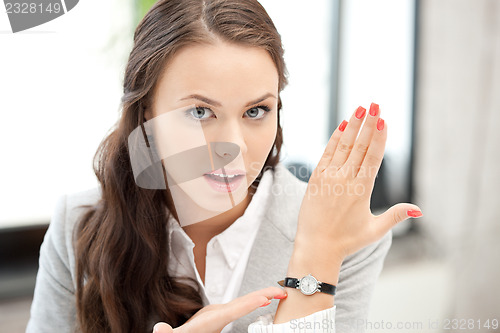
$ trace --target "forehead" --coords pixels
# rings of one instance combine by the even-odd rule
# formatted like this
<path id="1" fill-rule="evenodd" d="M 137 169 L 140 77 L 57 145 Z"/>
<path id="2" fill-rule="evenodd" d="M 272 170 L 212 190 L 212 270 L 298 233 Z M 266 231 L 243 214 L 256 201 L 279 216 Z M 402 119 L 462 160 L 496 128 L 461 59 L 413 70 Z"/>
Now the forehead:
<path id="1" fill-rule="evenodd" d="M 260 97 L 254 95 L 269 92 L 277 94 L 279 77 L 276 67 L 269 53 L 261 48 L 218 41 L 210 44 L 197 44 L 184 47 L 170 59 L 163 71 L 157 86 L 157 100 L 168 99 L 195 92 L 201 92 L 220 99 L 231 97 L 251 98 Z"/>

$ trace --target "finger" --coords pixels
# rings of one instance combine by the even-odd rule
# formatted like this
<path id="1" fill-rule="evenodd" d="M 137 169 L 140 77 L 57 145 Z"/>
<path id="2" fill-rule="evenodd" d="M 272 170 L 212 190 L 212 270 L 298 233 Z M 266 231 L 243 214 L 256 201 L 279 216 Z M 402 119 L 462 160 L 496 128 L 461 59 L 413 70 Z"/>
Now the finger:
<path id="1" fill-rule="evenodd" d="M 259 307 L 264 305 L 269 302 L 268 298 L 262 295 L 255 295 L 253 296 L 246 296 L 241 300 L 237 302 L 232 306 L 220 307 L 216 309 L 202 313 L 198 317 L 176 329 L 176 333 L 203 332 L 208 333 L 220 332 L 226 325 L 250 313 Z M 227 304 L 233 303 L 233 301 Z"/>
<path id="2" fill-rule="evenodd" d="M 338 144 L 340 138 L 344 130 L 348 123 L 344 120 L 339 125 L 331 136 L 327 144 L 323 154 L 316 168 L 316 171 L 323 172 L 327 168 L 330 163 Z"/>
<path id="3" fill-rule="evenodd" d="M 261 295 L 266 297 L 269 299 L 282 299 L 282 298 L 287 296 L 287 294 L 285 290 L 279 287 L 268 287 L 250 293 L 244 296 L 235 299 L 229 303 L 227 304 L 231 304 L 231 302 L 234 302 L 246 297 L 257 295 Z"/>
<path id="4" fill-rule="evenodd" d="M 228 303 L 224 304 L 224 311 L 228 311 L 227 312 L 229 323 L 253 311 L 262 306 L 266 306 L 269 300 L 275 299 L 285 298 L 287 294 L 284 289 L 277 287 L 270 287 L 259 290 L 258 290 L 243 296 L 235 299 Z"/>
<path id="5" fill-rule="evenodd" d="M 335 170 L 337 170 L 343 166 L 349 155 L 352 149 L 355 140 L 357 136 L 365 115 L 366 111 L 361 105 L 353 114 L 350 119 L 344 132 L 340 139 L 333 156 L 329 166 Z"/>
<path id="6" fill-rule="evenodd" d="M 387 125 L 383 119 L 379 118 L 377 121 L 377 126 L 374 132 L 369 146 L 360 168 L 356 176 L 359 179 L 365 179 L 366 184 L 370 184 L 373 186 L 384 155 L 385 147 L 387 136 Z"/>
<path id="7" fill-rule="evenodd" d="M 405 203 L 400 203 L 391 207 L 384 213 L 375 217 L 375 224 L 377 228 L 377 232 L 379 235 L 383 235 L 389 231 L 393 227 L 397 224 L 411 217 L 415 218 L 423 216 L 421 209 L 417 206 L 413 204 Z"/>
<path id="8" fill-rule="evenodd" d="M 356 176 L 361 166 L 361 164 L 367 152 L 371 142 L 373 135 L 374 131 L 376 130 L 377 122 L 380 116 L 379 108 L 377 104 L 372 103 L 367 117 L 360 134 L 354 145 L 353 149 L 348 158 L 344 166 L 350 172 L 352 172 L 353 176 Z"/>
<path id="9" fill-rule="evenodd" d="M 165 323 L 161 322 L 156 324 L 155 325 L 153 329 L 153 333 L 173 333 L 174 331 L 172 327 Z"/>
<path id="10" fill-rule="evenodd" d="M 228 303 L 224 304 L 213 310 L 200 314 L 196 319 L 181 326 L 177 332 L 181 333 L 188 332 L 219 332 L 228 324 L 248 314 L 262 306 L 268 305 L 270 300 L 276 297 L 279 298 L 284 298 L 286 293 L 282 288 L 276 287 L 269 287 L 248 294 L 235 299 Z"/>

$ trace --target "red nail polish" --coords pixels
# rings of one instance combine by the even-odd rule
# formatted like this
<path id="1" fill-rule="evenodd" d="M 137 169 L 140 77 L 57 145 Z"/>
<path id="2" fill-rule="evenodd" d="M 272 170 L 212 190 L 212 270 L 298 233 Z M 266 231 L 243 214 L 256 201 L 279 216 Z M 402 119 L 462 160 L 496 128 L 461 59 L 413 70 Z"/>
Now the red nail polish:
<path id="1" fill-rule="evenodd" d="M 421 211 L 417 210 L 408 210 L 407 213 L 408 216 L 413 217 L 419 217 L 423 215 Z"/>
<path id="2" fill-rule="evenodd" d="M 360 106 L 359 105 L 358 109 L 357 109 L 355 114 L 356 118 L 361 119 L 364 117 L 366 110 L 366 109 Z"/>
<path id="3" fill-rule="evenodd" d="M 278 295 L 273 298 L 275 299 L 283 299 L 287 297 L 287 294 L 283 295 Z"/>
<path id="4" fill-rule="evenodd" d="M 269 305 L 271 302 L 271 300 L 269 300 L 262 305 L 259 307 L 263 307 Z"/>
<path id="5" fill-rule="evenodd" d="M 339 129 L 342 133 L 344 131 L 348 123 L 347 121 L 343 120 L 341 124 L 339 125 Z"/>
<path id="6" fill-rule="evenodd" d="M 374 103 L 371 103 L 369 113 L 370 115 L 375 116 L 378 114 L 379 110 L 379 105 Z"/>
<path id="7" fill-rule="evenodd" d="M 381 131 L 384 129 L 384 120 L 381 118 L 379 118 L 377 122 L 377 128 L 380 132 Z"/>

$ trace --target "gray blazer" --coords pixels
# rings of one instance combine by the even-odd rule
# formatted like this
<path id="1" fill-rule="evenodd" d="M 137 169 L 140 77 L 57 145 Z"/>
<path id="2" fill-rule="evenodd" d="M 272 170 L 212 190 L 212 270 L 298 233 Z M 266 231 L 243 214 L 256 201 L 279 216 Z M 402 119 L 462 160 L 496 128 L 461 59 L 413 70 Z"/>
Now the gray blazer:
<path id="1" fill-rule="evenodd" d="M 78 206 L 96 203 L 100 195 L 98 188 L 76 194 L 62 196 L 58 202 L 49 227 L 40 250 L 39 268 L 31 311 L 31 315 L 26 332 L 72 332 L 76 329 L 75 280 L 75 262 L 72 238 L 74 227 L 84 210 Z M 269 204 L 252 249 L 239 293 L 240 296 L 269 286 L 278 286 L 276 282 L 284 278 L 287 271 L 289 259 L 292 253 L 297 224 L 297 219 L 301 203 L 308 183 L 299 180 L 280 163 L 276 166 Z M 364 332 L 364 322 L 367 318 L 371 298 L 375 284 L 383 266 L 384 259 L 391 245 L 392 233 L 388 232 L 381 240 L 366 247 L 345 259 L 341 267 L 335 300 L 336 308 L 336 328 L 338 332 Z M 276 311 L 277 301 L 266 307 L 258 309 L 234 322 L 232 332 L 237 333 L 246 333 L 248 325 L 260 315 Z"/>

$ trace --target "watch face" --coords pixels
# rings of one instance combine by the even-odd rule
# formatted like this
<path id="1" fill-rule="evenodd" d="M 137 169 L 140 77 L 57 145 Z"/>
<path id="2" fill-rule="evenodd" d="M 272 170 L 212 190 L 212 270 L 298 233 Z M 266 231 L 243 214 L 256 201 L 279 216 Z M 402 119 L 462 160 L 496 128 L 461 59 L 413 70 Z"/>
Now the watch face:
<path id="1" fill-rule="evenodd" d="M 318 283 L 317 282 L 317 281 L 313 276 L 309 275 L 304 277 L 300 280 L 300 289 L 303 294 L 310 295 L 316 292 Z"/>

